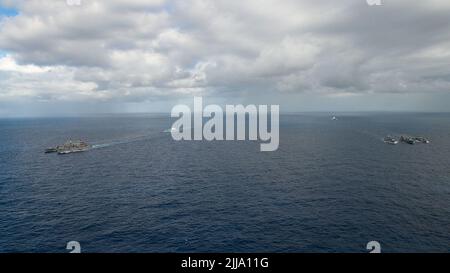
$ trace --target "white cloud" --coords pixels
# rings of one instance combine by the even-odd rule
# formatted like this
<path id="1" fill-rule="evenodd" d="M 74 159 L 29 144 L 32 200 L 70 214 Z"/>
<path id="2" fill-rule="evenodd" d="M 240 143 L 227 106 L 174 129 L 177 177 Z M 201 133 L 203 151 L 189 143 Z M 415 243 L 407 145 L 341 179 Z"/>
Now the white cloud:
<path id="1" fill-rule="evenodd" d="M 49 69 L 45 67 L 42 67 L 34 65 L 18 65 L 14 59 L 10 56 L 7 55 L 7 56 L 0 58 L 0 71 L 7 72 L 15 72 L 28 74 L 29 73 L 43 73 L 49 71 Z"/>
<path id="2" fill-rule="evenodd" d="M 298 0 L 277 1 L 273 0 L 232 1 L 228 0 L 155 1 L 139 0 L 83 0 L 80 7 L 67 6 L 64 0 L 58 1 L 51 0 L 17 1 L 2 0 L 20 11 L 19 16 L 6 18 L 0 23 L 0 48 L 10 53 L 0 60 L 0 100 L 26 97 L 51 100 L 143 101 L 149 99 L 202 93 L 228 96 L 264 93 L 308 92 L 333 97 L 346 97 L 352 94 L 427 92 L 449 92 L 450 82 L 449 54 L 450 34 L 448 12 L 450 8 L 447 0 L 422 1 L 418 3 L 405 0 L 390 1 L 380 7 L 370 7 L 364 1 Z"/>

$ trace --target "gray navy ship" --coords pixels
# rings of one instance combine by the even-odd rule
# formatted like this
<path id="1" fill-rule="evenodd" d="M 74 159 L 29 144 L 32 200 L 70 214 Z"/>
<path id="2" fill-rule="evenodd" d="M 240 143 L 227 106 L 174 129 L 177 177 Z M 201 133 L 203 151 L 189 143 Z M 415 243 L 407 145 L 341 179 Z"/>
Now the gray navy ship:
<path id="1" fill-rule="evenodd" d="M 82 152 L 89 150 L 91 146 L 85 142 L 81 141 L 82 140 L 76 141 L 72 141 L 70 140 L 63 144 L 64 145 L 59 145 L 55 147 L 49 148 L 45 150 L 45 153 L 49 153 L 66 154 Z"/>
<path id="2" fill-rule="evenodd" d="M 419 136 L 417 137 L 416 137 L 404 135 L 400 136 L 399 140 L 391 136 L 388 136 L 383 139 L 383 140 L 385 143 L 395 145 L 401 142 L 408 144 L 413 145 L 417 143 L 429 144 L 430 142 L 427 138 Z"/>

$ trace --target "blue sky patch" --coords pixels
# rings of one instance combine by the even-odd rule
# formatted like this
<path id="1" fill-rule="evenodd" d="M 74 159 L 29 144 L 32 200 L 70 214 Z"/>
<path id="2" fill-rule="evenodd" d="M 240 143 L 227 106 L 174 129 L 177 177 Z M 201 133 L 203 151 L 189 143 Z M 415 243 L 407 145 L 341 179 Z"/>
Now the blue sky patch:
<path id="1" fill-rule="evenodd" d="M 0 6 L 0 17 L 5 16 L 16 16 L 18 14 L 17 10 L 13 9 Z"/>

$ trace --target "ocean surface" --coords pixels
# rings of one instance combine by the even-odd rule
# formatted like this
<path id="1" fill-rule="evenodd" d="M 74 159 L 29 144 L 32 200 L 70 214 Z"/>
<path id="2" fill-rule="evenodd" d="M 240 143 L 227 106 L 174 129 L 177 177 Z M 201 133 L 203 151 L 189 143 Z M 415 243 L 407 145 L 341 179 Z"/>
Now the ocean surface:
<path id="1" fill-rule="evenodd" d="M 74 118 L 0 119 L 0 252 L 66 252 L 67 241 L 79 241 L 84 252 L 367 252 L 366 244 L 373 240 L 380 242 L 383 252 L 450 252 L 450 114 L 432 114 L 356 113 L 340 114 L 337 121 L 332 121 L 329 113 L 282 115 L 280 121 L 280 146 L 277 152 L 260 152 L 260 143 L 253 141 L 174 141 L 166 131 L 174 123 L 167 115 L 105 116 Z M 43 154 L 45 148 L 63 143 L 68 139 L 83 139 L 96 146 L 93 150 L 82 153 L 66 155 Z M 388 134 L 422 135 L 430 139 L 430 144 L 406 145 L 387 145 L 381 140 Z"/>

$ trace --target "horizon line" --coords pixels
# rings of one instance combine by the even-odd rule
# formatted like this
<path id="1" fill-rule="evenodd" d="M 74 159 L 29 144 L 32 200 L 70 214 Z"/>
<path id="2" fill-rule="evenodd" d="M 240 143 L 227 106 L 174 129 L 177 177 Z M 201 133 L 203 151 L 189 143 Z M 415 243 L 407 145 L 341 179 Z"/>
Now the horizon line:
<path id="1" fill-rule="evenodd" d="M 171 112 L 109 112 L 111 113 L 106 112 L 102 113 L 88 113 L 66 114 L 53 114 L 19 115 L 14 115 L 0 116 L 0 119 L 21 119 L 44 118 L 82 118 L 114 116 L 134 116 L 157 115 L 166 115 L 170 118 Z M 331 115 L 346 114 L 358 114 L 356 113 L 365 114 L 450 114 L 450 111 L 412 111 L 400 110 L 396 111 L 390 110 L 370 110 L 362 111 L 349 110 L 345 111 L 280 111 L 280 115 L 310 114 L 327 114 Z"/>

